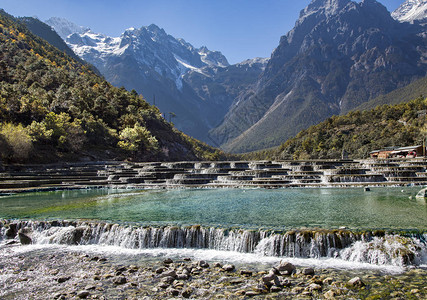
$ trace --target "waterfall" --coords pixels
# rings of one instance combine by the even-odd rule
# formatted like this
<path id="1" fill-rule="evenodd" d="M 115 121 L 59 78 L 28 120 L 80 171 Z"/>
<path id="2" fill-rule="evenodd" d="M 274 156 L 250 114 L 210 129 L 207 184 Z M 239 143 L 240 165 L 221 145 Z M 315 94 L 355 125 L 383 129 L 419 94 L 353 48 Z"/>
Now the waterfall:
<path id="1" fill-rule="evenodd" d="M 367 263 L 381 265 L 391 265 L 400 266 L 425 264 L 427 253 L 426 241 L 427 235 L 401 235 L 379 231 L 355 232 L 348 230 L 295 230 L 283 232 L 276 232 L 269 230 L 251 230 L 204 227 L 196 225 L 184 227 L 172 226 L 156 227 L 89 222 L 65 221 L 14 221 L 2 220 L 0 224 L 0 241 L 11 239 L 18 239 L 18 232 L 24 233 L 29 236 L 34 244 L 98 245 L 103 246 L 116 246 L 129 249 L 168 248 L 211 249 L 221 251 L 232 251 L 244 253 L 253 253 L 265 256 L 308 258 L 338 258 L 348 261 Z"/>

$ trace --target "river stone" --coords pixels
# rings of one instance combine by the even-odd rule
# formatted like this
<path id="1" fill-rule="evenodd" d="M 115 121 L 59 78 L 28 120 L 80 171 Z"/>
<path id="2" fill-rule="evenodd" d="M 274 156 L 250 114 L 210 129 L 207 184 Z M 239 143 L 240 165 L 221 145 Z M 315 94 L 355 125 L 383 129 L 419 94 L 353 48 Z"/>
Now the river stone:
<path id="1" fill-rule="evenodd" d="M 311 276 L 315 274 L 315 272 L 313 268 L 305 268 L 302 270 L 302 274 L 307 275 L 311 275 Z"/>
<path id="2" fill-rule="evenodd" d="M 166 259 L 162 262 L 167 265 L 174 263 L 173 262 L 173 260 L 169 258 Z"/>
<path id="3" fill-rule="evenodd" d="M 308 286 L 308 290 L 313 291 L 318 291 L 322 289 L 322 286 L 318 284 L 314 283 L 313 283 Z"/>
<path id="4" fill-rule="evenodd" d="M 325 299 L 335 299 L 336 295 L 336 293 L 332 290 L 330 290 L 325 293 L 323 295 Z"/>
<path id="5" fill-rule="evenodd" d="M 58 277 L 57 280 L 58 283 L 62 283 L 67 281 L 71 279 L 71 277 L 67 276 L 60 276 L 62 277 Z"/>
<path id="6" fill-rule="evenodd" d="M 245 294 L 245 296 L 252 297 L 262 294 L 260 292 L 256 291 L 247 291 Z"/>
<path id="7" fill-rule="evenodd" d="M 7 229 L 5 233 L 8 238 L 14 238 L 17 234 L 17 224 L 15 223 L 11 223 L 13 224 L 9 224 L 9 228 Z"/>
<path id="8" fill-rule="evenodd" d="M 175 271 L 176 270 L 166 270 L 168 271 L 164 271 L 161 275 L 161 277 L 170 277 L 168 276 L 175 278 L 177 277 L 177 275 Z"/>
<path id="9" fill-rule="evenodd" d="M 117 285 L 121 285 L 127 283 L 127 281 L 126 277 L 122 276 L 120 276 L 115 278 L 114 277 L 113 283 Z"/>
<path id="10" fill-rule="evenodd" d="M 179 294 L 179 290 L 175 289 L 170 289 L 169 291 L 172 296 L 178 296 Z"/>
<path id="11" fill-rule="evenodd" d="M 263 277 L 262 276 L 262 280 L 265 284 L 270 283 L 277 278 L 277 275 L 273 274 L 274 273 L 269 273 L 269 274 Z"/>
<path id="12" fill-rule="evenodd" d="M 240 273 L 242 276 L 251 277 L 253 274 L 253 272 L 248 270 L 241 270 Z"/>
<path id="13" fill-rule="evenodd" d="M 360 277 L 355 277 L 351 279 L 348 282 L 349 285 L 356 287 L 361 287 L 365 286 L 364 282 L 362 281 Z"/>
<path id="14" fill-rule="evenodd" d="M 213 266 L 217 268 L 222 268 L 222 264 L 218 262 L 216 262 L 216 264 L 215 262 Z"/>
<path id="15" fill-rule="evenodd" d="M 231 264 L 227 264 L 223 266 L 222 269 L 227 272 L 231 272 L 235 270 L 235 266 Z"/>
<path id="16" fill-rule="evenodd" d="M 283 289 L 279 286 L 275 285 L 273 285 L 270 289 L 270 291 L 274 293 L 279 292 Z"/>
<path id="17" fill-rule="evenodd" d="M 20 242 L 23 245 L 28 245 L 32 243 L 32 239 L 26 234 L 22 232 L 19 232 L 18 234 Z"/>
<path id="18" fill-rule="evenodd" d="M 168 277 L 163 277 L 162 280 L 162 282 L 169 284 L 169 285 L 173 283 L 175 279 L 175 278 L 171 276 L 166 276 Z"/>
<path id="19" fill-rule="evenodd" d="M 183 290 L 182 293 L 182 297 L 187 298 L 189 298 L 191 295 L 193 291 L 191 288 L 187 288 Z"/>
<path id="20" fill-rule="evenodd" d="M 87 298 L 90 294 L 90 292 L 86 290 L 81 290 L 83 291 L 79 291 L 77 294 L 77 297 L 82 298 L 82 299 Z"/>
<path id="21" fill-rule="evenodd" d="M 279 265 L 275 267 L 282 275 L 290 275 L 296 272 L 296 267 L 292 264 L 288 262 L 282 261 L 281 261 Z"/>
<path id="22" fill-rule="evenodd" d="M 165 268 L 161 267 L 157 268 L 154 270 L 155 273 L 160 274 L 164 272 L 165 270 Z"/>
<path id="23" fill-rule="evenodd" d="M 178 274 L 176 277 L 177 280 L 188 280 L 189 278 L 188 274 Z"/>
<path id="24" fill-rule="evenodd" d="M 199 266 L 202 268 L 209 268 L 209 264 L 205 261 L 204 262 L 203 260 L 199 262 Z"/>

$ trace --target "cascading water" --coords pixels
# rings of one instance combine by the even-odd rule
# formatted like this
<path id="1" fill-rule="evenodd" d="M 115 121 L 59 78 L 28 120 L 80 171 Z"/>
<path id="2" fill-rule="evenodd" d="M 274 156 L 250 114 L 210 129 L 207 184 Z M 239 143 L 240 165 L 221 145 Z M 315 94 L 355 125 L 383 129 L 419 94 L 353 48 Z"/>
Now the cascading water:
<path id="1" fill-rule="evenodd" d="M 307 230 L 289 231 L 282 233 L 265 230 L 245 230 L 195 226 L 181 227 L 174 226 L 154 227 L 145 227 L 103 223 L 55 221 L 50 222 L 34 221 L 2 221 L 0 224 L 1 240 L 5 240 L 18 237 L 18 232 L 28 235 L 34 244 L 98 245 L 103 246 L 114 246 L 131 249 L 173 248 L 206 249 L 256 254 L 266 256 L 305 258 L 338 258 L 348 261 L 381 265 L 389 265 L 400 266 L 425 264 L 427 255 L 426 235 L 417 235 L 409 236 L 387 233 L 382 231 L 357 233 L 347 230 Z"/>

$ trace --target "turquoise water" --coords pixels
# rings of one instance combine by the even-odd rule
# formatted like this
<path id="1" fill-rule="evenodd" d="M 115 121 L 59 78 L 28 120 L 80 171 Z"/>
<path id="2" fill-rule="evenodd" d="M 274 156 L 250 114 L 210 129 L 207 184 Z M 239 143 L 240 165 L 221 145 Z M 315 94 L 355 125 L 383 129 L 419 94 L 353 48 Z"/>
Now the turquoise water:
<path id="1" fill-rule="evenodd" d="M 339 189 L 324 188 L 318 189 L 279 189 L 275 190 L 253 189 L 173 190 L 149 191 L 99 190 L 81 190 L 31 193 L 0 197 L 0 218 L 9 219 L 78 219 L 101 220 L 111 222 L 133 222 L 150 225 L 185 225 L 200 224 L 206 226 L 285 229 L 307 227 L 316 227 L 329 229 L 344 226 L 353 229 L 382 229 L 427 230 L 427 206 L 425 200 L 415 199 L 415 195 L 420 188 L 373 188 L 371 192 L 366 192 L 361 188 Z"/>

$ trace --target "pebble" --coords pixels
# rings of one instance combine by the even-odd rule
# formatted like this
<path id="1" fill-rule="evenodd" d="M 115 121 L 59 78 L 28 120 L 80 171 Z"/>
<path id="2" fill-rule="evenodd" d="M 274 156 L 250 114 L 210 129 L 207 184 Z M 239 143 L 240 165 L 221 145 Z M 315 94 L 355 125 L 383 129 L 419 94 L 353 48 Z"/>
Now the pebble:
<path id="1" fill-rule="evenodd" d="M 90 294 L 90 292 L 86 290 L 81 290 L 83 291 L 79 291 L 77 294 L 77 297 L 84 299 L 88 297 Z"/>
<path id="2" fill-rule="evenodd" d="M 126 277 L 122 276 L 120 276 L 115 278 L 114 277 L 113 283 L 117 285 L 121 285 L 127 283 L 127 281 Z"/>
<path id="3" fill-rule="evenodd" d="M 60 276 L 62 277 L 58 277 L 57 280 L 58 283 L 63 283 L 71 279 L 71 277 L 67 276 Z"/>

